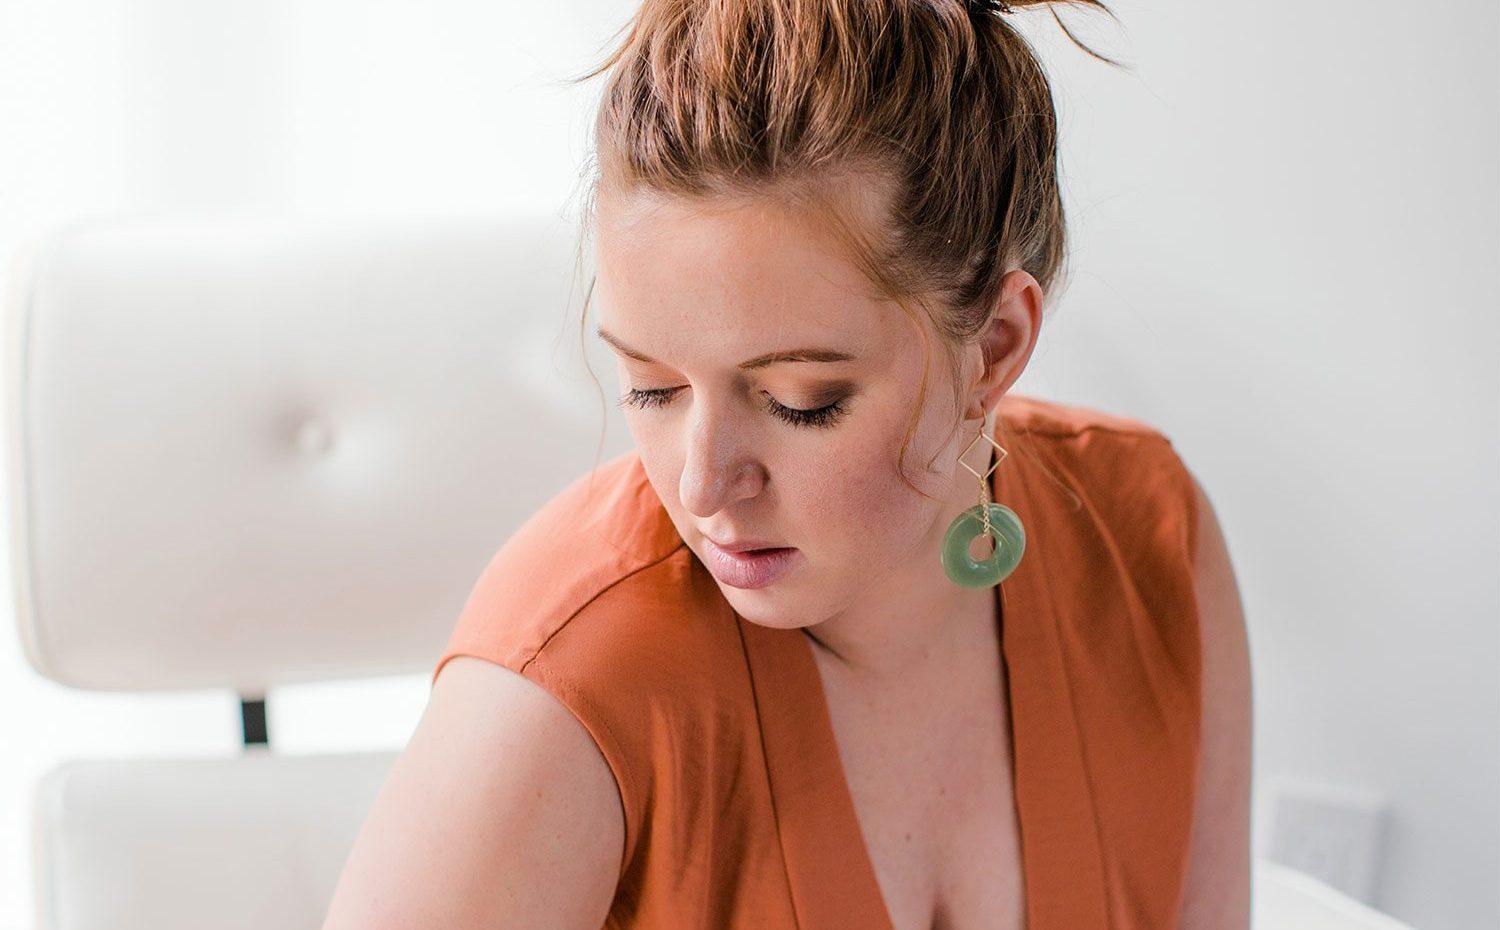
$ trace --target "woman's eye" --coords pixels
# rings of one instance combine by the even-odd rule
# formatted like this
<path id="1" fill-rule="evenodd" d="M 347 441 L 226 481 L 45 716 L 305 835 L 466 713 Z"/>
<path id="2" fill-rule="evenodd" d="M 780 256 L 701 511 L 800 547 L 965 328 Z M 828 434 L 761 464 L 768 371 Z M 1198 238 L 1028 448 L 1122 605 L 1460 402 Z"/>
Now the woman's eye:
<path id="1" fill-rule="evenodd" d="M 808 410 L 788 407 L 767 396 L 765 406 L 768 412 L 791 425 L 814 427 L 830 427 L 846 412 L 846 397 L 819 408 Z M 630 389 L 619 403 L 641 408 L 659 407 L 666 404 L 679 388 L 661 389 Z"/>
<path id="2" fill-rule="evenodd" d="M 845 397 L 817 409 L 807 410 L 786 407 L 768 396 L 765 405 L 767 410 L 784 421 L 794 425 L 814 427 L 831 427 L 845 412 Z"/>
<path id="3" fill-rule="evenodd" d="M 650 389 L 644 390 L 630 389 L 625 396 L 621 399 L 621 403 L 640 408 L 646 408 L 664 405 L 676 389 Z"/>

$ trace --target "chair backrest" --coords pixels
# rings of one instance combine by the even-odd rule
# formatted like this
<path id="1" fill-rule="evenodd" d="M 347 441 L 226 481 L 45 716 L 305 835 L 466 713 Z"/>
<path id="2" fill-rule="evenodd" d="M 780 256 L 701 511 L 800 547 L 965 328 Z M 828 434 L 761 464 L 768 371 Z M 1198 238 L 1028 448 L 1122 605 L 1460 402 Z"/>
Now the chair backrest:
<path id="1" fill-rule="evenodd" d="M 40 674 L 74 688 L 111 690 L 232 689 L 250 711 L 275 685 L 428 671 L 484 565 L 522 520 L 590 464 L 629 446 L 617 412 L 582 371 L 576 319 L 591 269 L 574 225 L 552 216 L 316 220 L 155 216 L 84 220 L 33 238 L 13 267 L 8 312 L 7 429 L 16 605 L 25 656 Z M 252 745 L 236 758 L 65 762 L 42 778 L 33 797 L 34 889 L 40 927 L 50 930 L 318 928 L 343 862 L 394 753 L 285 757 Z M 602 387 L 614 366 L 590 338 L 588 355 Z"/>
<path id="2" fill-rule="evenodd" d="M 520 521 L 597 457 L 604 402 L 578 365 L 576 349 L 575 229 L 555 217 L 294 223 L 264 219 L 124 219 L 78 223 L 53 233 L 14 276 L 21 284 L 9 308 L 8 428 L 17 607 L 25 654 L 40 674 L 77 688 L 118 690 L 226 688 L 251 696 L 279 684 L 421 671 L 433 659 L 482 566 Z M 629 441 L 615 429 L 605 457 Z M 603 384 L 612 369 L 593 365 Z"/>

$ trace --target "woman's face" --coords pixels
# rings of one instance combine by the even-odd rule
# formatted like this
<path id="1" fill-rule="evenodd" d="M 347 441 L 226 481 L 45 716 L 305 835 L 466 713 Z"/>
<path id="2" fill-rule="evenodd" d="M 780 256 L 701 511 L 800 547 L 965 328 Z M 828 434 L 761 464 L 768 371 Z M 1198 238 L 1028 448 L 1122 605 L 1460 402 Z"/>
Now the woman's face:
<path id="1" fill-rule="evenodd" d="M 944 582 L 938 553 L 943 533 L 960 508 L 978 501 L 974 478 L 957 466 L 957 458 L 974 435 L 950 430 L 955 419 L 949 371 L 936 334 L 924 318 L 933 353 L 924 407 L 907 454 L 908 477 L 936 499 L 923 498 L 900 480 L 895 463 L 922 377 L 923 347 L 913 323 L 899 307 L 876 296 L 858 268 L 841 255 L 833 239 L 793 209 L 771 201 L 707 208 L 682 201 L 599 203 L 596 230 L 596 284 L 600 334 L 617 353 L 626 420 L 645 472 L 684 541 L 715 576 L 729 604 L 749 621 L 784 628 L 808 626 L 870 598 Z M 795 549 L 769 564 L 738 567 L 724 560 L 710 540 Z M 804 350 L 806 357 L 775 361 L 773 354 Z M 746 577 L 781 566 L 769 582 Z M 935 456 L 930 474 L 921 466 Z"/>

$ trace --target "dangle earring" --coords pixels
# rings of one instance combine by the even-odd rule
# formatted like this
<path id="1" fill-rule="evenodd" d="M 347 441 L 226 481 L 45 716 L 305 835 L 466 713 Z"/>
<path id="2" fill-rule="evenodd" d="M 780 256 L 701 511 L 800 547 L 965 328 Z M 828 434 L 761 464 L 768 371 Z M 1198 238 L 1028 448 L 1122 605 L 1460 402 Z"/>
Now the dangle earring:
<path id="1" fill-rule="evenodd" d="M 980 485 L 980 503 L 965 509 L 952 522 L 945 536 L 940 559 L 948 577 L 958 585 L 970 588 L 990 587 L 998 584 L 1011 574 L 1020 562 L 1025 546 L 1024 529 L 1018 516 L 1010 507 L 989 501 L 989 477 L 1007 454 L 1006 450 L 984 433 L 981 422 L 980 433 L 960 455 L 960 464 L 978 478 Z M 962 460 L 981 438 L 988 440 L 1000 454 L 983 476 Z M 992 550 L 989 557 L 976 562 L 970 554 L 970 547 L 974 539 L 982 534 L 992 537 Z"/>

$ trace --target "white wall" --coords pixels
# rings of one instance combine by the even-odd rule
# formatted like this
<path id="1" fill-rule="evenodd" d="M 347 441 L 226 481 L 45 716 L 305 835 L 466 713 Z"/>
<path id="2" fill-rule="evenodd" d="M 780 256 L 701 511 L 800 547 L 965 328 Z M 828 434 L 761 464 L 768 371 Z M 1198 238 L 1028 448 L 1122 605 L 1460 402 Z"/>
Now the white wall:
<path id="1" fill-rule="evenodd" d="M 1255 680 L 1257 808 L 1271 776 L 1302 776 L 1384 791 L 1395 813 L 1374 905 L 1424 930 L 1500 926 L 1500 382 L 1500 88 L 1500 13 L 1493 2 L 1467 0 L 1421 9 L 1384 0 L 1281 8 L 1179 2 L 1114 4 L 1124 26 L 1062 10 L 1084 41 L 1135 66 L 1120 73 L 1075 50 L 1044 12 L 1022 18 L 1049 65 L 1059 99 L 1075 278 L 1019 389 L 1139 416 L 1165 428 L 1208 489 L 1227 533 L 1248 613 Z M 11 0 L 0 16 L 0 261 L 24 232 L 77 213 L 128 209 L 441 210 L 573 209 L 592 93 L 552 83 L 589 66 L 632 5 L 614 0 L 548 4 L 341 2 L 234 5 L 172 0 Z M 77 756 L 234 751 L 238 709 L 227 693 L 138 697 L 78 694 L 40 679 L 22 661 L 15 635 L 0 635 L 0 930 L 27 926 L 25 816 L 29 785 L 56 760 Z M 420 714 L 427 682 L 422 676 L 272 694 L 271 731 L 289 751 L 401 746 Z"/>
<path id="2" fill-rule="evenodd" d="M 1138 69 L 1129 79 L 1048 39 L 1046 52 L 1064 89 L 1065 152 L 1080 270 L 1054 326 L 1051 354 L 1041 356 L 1042 385 L 1063 396 L 1142 411 L 1166 428 L 1209 491 L 1227 534 L 1248 611 L 1256 703 L 1256 812 L 1263 818 L 1269 778 L 1290 775 L 1382 791 L 1393 807 L 1374 905 L 1424 930 L 1500 927 L 1500 479 L 1500 54 L 1500 8 L 1492 2 L 1454 2 L 1420 10 L 1381 0 L 1278 8 L 1246 4 L 1156 3 L 1118 8 L 1127 31 L 1091 30 Z"/>

